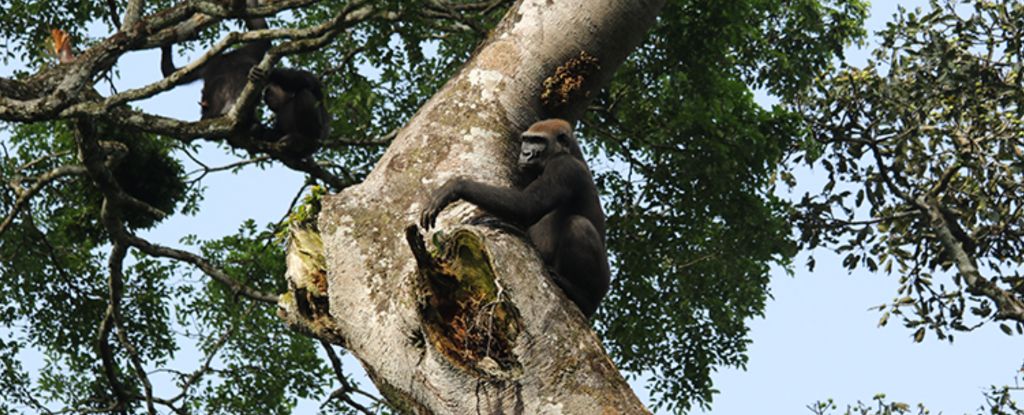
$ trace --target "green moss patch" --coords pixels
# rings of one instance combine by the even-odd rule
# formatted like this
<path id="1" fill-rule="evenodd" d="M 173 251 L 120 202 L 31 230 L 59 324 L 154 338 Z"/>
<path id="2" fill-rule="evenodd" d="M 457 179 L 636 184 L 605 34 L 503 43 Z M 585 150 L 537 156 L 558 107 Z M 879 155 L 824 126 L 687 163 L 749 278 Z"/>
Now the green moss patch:
<path id="1" fill-rule="evenodd" d="M 435 239 L 437 255 L 428 254 L 417 229 L 406 234 L 417 257 L 422 284 L 421 314 L 423 318 L 427 340 L 458 367 L 486 375 L 504 378 L 517 376 L 522 370 L 512 350 L 521 328 L 520 316 L 495 278 L 494 268 L 481 236 L 469 230 L 459 230 L 447 237 L 441 236 Z"/>

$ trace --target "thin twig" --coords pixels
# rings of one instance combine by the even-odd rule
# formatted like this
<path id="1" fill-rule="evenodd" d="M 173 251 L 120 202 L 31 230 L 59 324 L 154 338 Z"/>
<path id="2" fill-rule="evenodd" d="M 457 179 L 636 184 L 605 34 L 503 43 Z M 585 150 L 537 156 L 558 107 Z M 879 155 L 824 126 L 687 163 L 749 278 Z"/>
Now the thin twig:
<path id="1" fill-rule="evenodd" d="M 326 139 L 327 142 L 332 144 L 332 147 L 343 146 L 361 146 L 372 147 L 387 146 L 397 136 L 398 131 L 397 129 L 385 134 L 373 138 L 361 140 L 355 139 L 349 139 L 341 137 L 337 137 Z"/>
<path id="2" fill-rule="evenodd" d="M 65 156 L 72 153 L 69 151 L 61 151 L 41 156 L 33 160 L 18 167 L 16 170 L 21 171 L 27 170 L 49 159 L 54 158 Z M 5 158 L 10 156 L 5 154 Z"/>
<path id="3" fill-rule="evenodd" d="M 187 377 L 183 382 L 181 386 L 181 392 L 176 396 L 167 401 L 172 403 L 176 402 L 187 396 L 189 389 L 204 376 L 211 371 L 211 367 L 213 359 L 234 333 L 237 328 L 237 325 L 229 328 L 222 334 L 212 346 L 202 366 L 198 368 Z M 242 319 L 247 318 L 255 308 L 250 306 L 242 316 Z"/>
<path id="4" fill-rule="evenodd" d="M 233 169 L 261 162 L 271 160 L 269 156 L 264 155 L 254 158 L 231 163 L 226 165 L 215 167 L 209 167 L 200 163 L 201 167 L 186 174 L 187 176 L 191 176 L 201 172 L 200 176 L 190 180 L 189 183 L 199 182 L 209 174 Z"/>
<path id="5" fill-rule="evenodd" d="M 35 178 L 35 182 L 27 189 L 23 189 L 16 182 L 10 184 L 18 196 L 8 213 L 0 224 L 0 236 L 4 233 L 13 221 L 21 209 L 25 207 L 29 201 L 49 183 L 59 178 L 71 175 L 83 175 L 88 173 L 84 166 L 76 165 L 69 165 L 56 168 Z"/>
<path id="6" fill-rule="evenodd" d="M 373 412 L 364 406 L 355 401 L 351 396 L 352 393 L 357 393 L 372 400 L 377 404 L 382 404 L 379 399 L 351 384 L 344 374 L 341 361 L 334 351 L 331 344 L 321 339 L 320 343 L 325 351 L 331 363 L 336 376 L 341 384 L 341 387 L 332 392 L 327 399 L 321 406 L 322 409 L 325 406 L 333 399 L 340 399 L 354 409 L 365 414 L 373 414 Z"/>

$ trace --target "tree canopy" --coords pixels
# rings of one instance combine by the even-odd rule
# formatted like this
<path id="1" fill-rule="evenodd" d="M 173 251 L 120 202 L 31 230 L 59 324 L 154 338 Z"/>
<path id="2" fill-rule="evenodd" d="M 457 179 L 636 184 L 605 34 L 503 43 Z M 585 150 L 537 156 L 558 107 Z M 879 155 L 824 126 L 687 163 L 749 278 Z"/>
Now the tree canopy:
<path id="1" fill-rule="evenodd" d="M 819 77 L 811 91 L 788 107 L 802 114 L 807 130 L 791 167 L 801 164 L 823 168 L 827 175 L 823 188 L 807 194 L 794 207 L 794 220 L 800 232 L 800 245 L 805 248 L 824 247 L 844 255 L 843 267 L 899 276 L 899 289 L 891 302 L 878 307 L 881 327 L 895 318 L 913 333 L 913 341 L 923 342 L 929 334 L 947 342 L 992 322 L 1008 335 L 1024 334 L 1024 293 L 1021 276 L 1022 176 L 1022 62 L 1021 25 L 1024 20 L 1024 6 L 1014 2 L 980 2 L 933 0 L 925 10 L 901 10 L 879 35 L 881 43 L 864 66 L 843 65 Z M 1022 414 L 1014 398 L 1021 389 L 1018 385 L 992 386 L 980 406 L 979 413 Z M 847 407 L 846 414 L 891 414 L 929 413 L 925 407 L 889 401 L 882 395 L 874 397 L 875 404 Z M 838 407 L 830 401 L 809 407 L 816 414 L 832 413 Z M 813 256 L 806 265 L 814 267 Z"/>
<path id="2" fill-rule="evenodd" d="M 1016 3 L 974 2 L 967 11 L 956 1 L 937 1 L 929 10 L 902 12 L 879 34 L 883 43 L 864 68 L 844 67 L 821 79 L 813 91 L 796 106 L 808 120 L 808 135 L 796 159 L 825 167 L 829 179 L 818 195 L 807 195 L 797 206 L 803 246 L 824 245 L 846 254 L 843 265 L 850 269 L 861 267 L 901 276 L 898 296 L 891 304 L 880 307 L 883 326 L 893 314 L 899 317 L 920 342 L 930 330 L 939 338 L 952 342 L 956 332 L 968 332 L 987 322 L 998 322 L 1005 333 L 1024 333 L 1024 300 L 1020 273 L 1022 210 L 1022 138 L 1021 41 L 1019 37 L 1024 7 Z"/>
<path id="3" fill-rule="evenodd" d="M 0 34 L 6 41 L 3 62 L 21 67 L 11 78 L 0 78 L 0 119 L 4 119 L 0 237 L 3 283 L 0 389 L 7 390 L 0 407 L 9 412 L 108 410 L 120 390 L 132 404 L 128 411 L 144 411 L 147 393 L 159 396 L 161 405 L 181 412 L 288 413 L 300 397 L 324 400 L 338 383 L 343 396 L 357 393 L 331 359 L 320 359 L 316 342 L 286 329 L 263 294 L 285 292 L 283 234 L 288 220 L 267 224 L 247 222 L 236 234 L 213 240 L 184 239 L 185 250 L 141 243 L 129 251 L 104 221 L 116 220 L 126 233 L 160 226 L 166 215 L 202 215 L 203 179 L 244 166 L 277 164 L 251 143 L 228 140 L 232 125 L 224 120 L 189 122 L 144 113 L 130 103 L 176 86 L 168 81 L 136 89 L 119 88 L 118 55 L 179 40 L 161 29 L 191 23 L 189 48 L 225 47 L 244 39 L 225 35 L 236 28 L 237 10 L 212 2 L 91 2 L 65 3 L 5 1 L 0 8 Z M 646 379 L 660 408 L 675 412 L 710 404 L 714 389 L 709 375 L 718 367 L 746 365 L 747 320 L 761 314 L 768 297 L 768 270 L 771 265 L 788 266 L 799 245 L 791 234 L 791 207 L 772 193 L 779 167 L 804 136 L 802 107 L 762 107 L 753 100 L 754 91 L 765 91 L 793 103 L 851 42 L 863 37 L 864 1 L 745 1 L 674 0 L 667 3 L 653 31 L 596 98 L 582 120 L 581 137 L 605 201 L 614 287 L 593 323 L 618 366 L 630 375 Z M 512 1 L 294 1 L 266 5 L 249 13 L 268 16 L 282 58 L 319 75 L 328 90 L 332 135 L 313 163 L 281 162 L 311 177 L 293 196 L 300 217 L 311 183 L 333 192 L 362 180 L 398 128 L 461 66 Z M 87 174 L 79 148 L 95 144 L 107 157 L 90 161 L 109 164 L 126 197 L 142 202 L 111 217 L 102 200 L 103 185 Z M 46 43 L 54 27 L 69 32 L 79 55 L 75 73 L 62 73 Z M 212 168 L 197 159 L 198 138 L 239 159 L 231 165 Z M 32 378 L 18 361 L 22 349 L 45 357 L 44 370 Z M 179 390 L 154 392 L 146 371 L 170 378 Z M 205 357 L 183 366 L 175 355 L 194 343 Z M 74 132 L 86 116 L 100 141 L 91 144 Z M 359 404 L 342 398 L 328 403 L 333 410 L 359 410 Z M 123 30 L 134 24 L 151 25 L 152 33 Z"/>

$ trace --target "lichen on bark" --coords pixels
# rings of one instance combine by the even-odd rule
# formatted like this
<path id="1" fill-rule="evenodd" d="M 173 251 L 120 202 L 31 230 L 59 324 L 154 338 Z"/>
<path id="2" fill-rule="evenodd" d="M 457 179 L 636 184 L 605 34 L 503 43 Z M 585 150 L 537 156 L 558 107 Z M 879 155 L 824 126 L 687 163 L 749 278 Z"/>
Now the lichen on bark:
<path id="1" fill-rule="evenodd" d="M 292 328 L 339 345 L 344 345 L 344 341 L 334 324 L 330 313 L 327 278 L 323 244 L 320 234 L 312 223 L 292 222 L 289 227 L 288 246 L 286 254 L 287 269 L 286 276 L 290 290 L 278 297 L 278 315 L 288 323 Z"/>

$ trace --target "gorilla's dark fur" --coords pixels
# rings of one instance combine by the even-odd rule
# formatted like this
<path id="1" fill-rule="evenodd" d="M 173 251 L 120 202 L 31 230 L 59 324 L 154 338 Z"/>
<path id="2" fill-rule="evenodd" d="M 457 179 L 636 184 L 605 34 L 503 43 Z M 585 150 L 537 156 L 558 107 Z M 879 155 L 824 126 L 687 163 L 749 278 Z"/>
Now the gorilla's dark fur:
<path id="1" fill-rule="evenodd" d="M 550 119 L 535 123 L 523 134 L 519 165 L 528 183 L 523 189 L 497 187 L 464 179 L 451 180 L 435 192 L 421 215 L 420 225 L 425 229 L 432 227 L 439 213 L 448 205 L 458 200 L 468 201 L 500 219 L 527 229 L 528 236 L 547 265 L 553 269 L 553 279 L 588 318 L 593 315 L 608 289 L 610 272 L 604 243 L 605 235 L 605 219 L 594 182 L 568 122 L 560 119 Z"/>

